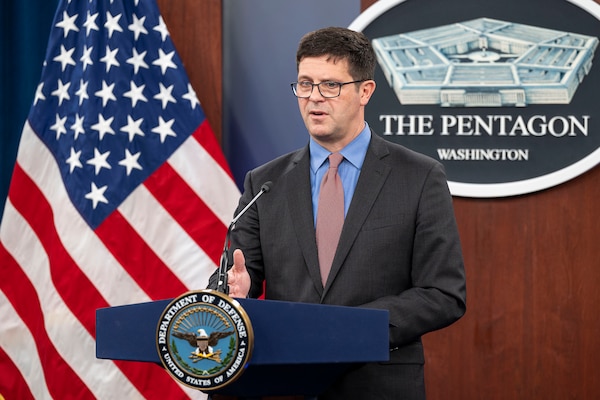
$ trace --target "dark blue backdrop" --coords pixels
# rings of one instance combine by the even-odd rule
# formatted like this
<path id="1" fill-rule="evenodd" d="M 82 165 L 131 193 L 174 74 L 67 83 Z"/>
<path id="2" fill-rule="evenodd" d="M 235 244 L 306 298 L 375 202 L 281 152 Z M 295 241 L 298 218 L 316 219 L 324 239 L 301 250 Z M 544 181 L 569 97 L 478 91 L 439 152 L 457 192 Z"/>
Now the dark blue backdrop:
<path id="1" fill-rule="evenodd" d="M 58 4 L 58 0 L 21 0 L 17 1 L 4 1 L 0 11 L 0 124 L 0 219 L 5 203 L 10 179 L 14 165 L 19 138 L 36 90 L 41 75 L 42 63 L 44 59 L 50 27 Z"/>
<path id="2" fill-rule="evenodd" d="M 302 35 L 312 30 L 328 26 L 348 26 L 360 13 L 360 0 L 253 0 L 249 1 L 233 0 L 223 0 L 223 63 L 224 67 L 223 80 L 223 148 L 236 180 L 240 185 L 246 171 L 282 154 L 305 145 L 309 140 L 298 110 L 297 99 L 293 96 L 290 85 L 297 77 L 295 55 L 298 43 Z"/>

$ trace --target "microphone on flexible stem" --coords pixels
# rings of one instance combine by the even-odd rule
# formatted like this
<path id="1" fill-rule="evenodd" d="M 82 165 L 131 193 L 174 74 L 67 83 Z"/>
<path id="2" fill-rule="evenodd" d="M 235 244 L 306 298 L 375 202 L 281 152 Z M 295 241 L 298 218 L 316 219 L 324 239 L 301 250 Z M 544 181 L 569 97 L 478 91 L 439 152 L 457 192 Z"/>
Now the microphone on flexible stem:
<path id="1" fill-rule="evenodd" d="M 228 295 L 229 290 L 227 281 L 228 253 L 230 243 L 230 236 L 233 229 L 234 229 L 237 222 L 245 213 L 258 199 L 261 195 L 270 191 L 273 183 L 270 181 L 263 183 L 259 192 L 252 199 L 233 219 L 228 228 L 225 239 L 223 252 L 220 261 L 217 284 L 217 291 Z"/>

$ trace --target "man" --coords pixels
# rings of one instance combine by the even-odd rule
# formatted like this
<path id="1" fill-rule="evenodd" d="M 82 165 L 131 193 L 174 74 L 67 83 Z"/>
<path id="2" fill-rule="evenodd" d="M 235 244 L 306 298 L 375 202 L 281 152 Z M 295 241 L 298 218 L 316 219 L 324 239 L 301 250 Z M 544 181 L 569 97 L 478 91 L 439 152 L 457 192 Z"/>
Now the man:
<path id="1" fill-rule="evenodd" d="M 249 172 L 245 178 L 244 189 L 236 215 L 258 193 L 265 182 L 272 181 L 272 190 L 257 201 L 238 222 L 232 234 L 233 266 L 227 274 L 231 297 L 258 297 L 264 292 L 266 299 L 351 306 L 389 310 L 390 362 L 363 365 L 348 372 L 332 385 L 319 399 L 425 399 L 422 334 L 450 325 L 465 313 L 465 279 L 462 255 L 452 204 L 443 168 L 437 161 L 387 141 L 373 133 L 364 119 L 364 110 L 377 86 L 374 81 L 375 55 L 369 41 L 363 34 L 334 26 L 309 33 L 302 38 L 297 53 L 297 81 L 292 87 L 310 138 L 307 147 L 278 158 Z M 319 222 L 329 217 L 319 214 L 320 201 L 321 182 L 327 173 L 331 153 L 341 153 L 343 159 L 330 179 L 340 180 L 343 187 L 343 226 L 338 244 L 327 261 L 319 237 L 329 244 L 338 242 L 335 232 L 319 233 Z M 216 287 L 214 276 L 208 287 Z M 335 222 L 326 222 L 327 227 L 335 226 Z"/>

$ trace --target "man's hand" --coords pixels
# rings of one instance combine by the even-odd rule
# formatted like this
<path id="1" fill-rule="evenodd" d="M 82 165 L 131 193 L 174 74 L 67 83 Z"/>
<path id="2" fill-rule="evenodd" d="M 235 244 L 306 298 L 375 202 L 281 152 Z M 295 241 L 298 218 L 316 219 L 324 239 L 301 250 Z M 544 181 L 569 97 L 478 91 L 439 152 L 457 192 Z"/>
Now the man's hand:
<path id="1" fill-rule="evenodd" d="M 245 258 L 242 251 L 240 249 L 236 249 L 233 254 L 233 263 L 232 268 L 228 271 L 228 275 L 229 297 L 246 298 L 250 289 L 251 281 L 245 265 Z"/>

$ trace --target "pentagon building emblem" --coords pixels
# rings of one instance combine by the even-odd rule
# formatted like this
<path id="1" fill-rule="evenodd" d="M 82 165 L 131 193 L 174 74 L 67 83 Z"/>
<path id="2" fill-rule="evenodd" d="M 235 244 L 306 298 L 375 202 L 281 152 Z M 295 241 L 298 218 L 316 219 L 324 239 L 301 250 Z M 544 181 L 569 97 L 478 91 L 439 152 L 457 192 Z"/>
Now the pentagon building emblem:
<path id="1" fill-rule="evenodd" d="M 402 104 L 437 104 L 443 107 L 478 107 L 525 106 L 529 104 L 569 104 L 578 86 L 591 69 L 592 61 L 598 42 L 596 37 L 486 18 L 480 18 L 475 20 L 372 39 L 378 61 L 389 84 Z"/>
<path id="2" fill-rule="evenodd" d="M 237 379 L 244 370 L 251 356 L 254 337 L 249 318 L 239 303 L 225 294 L 211 290 L 187 292 L 170 302 L 161 315 L 157 328 L 156 341 L 161 362 L 171 376 L 184 385 L 203 391 L 209 391 L 223 387 Z"/>

